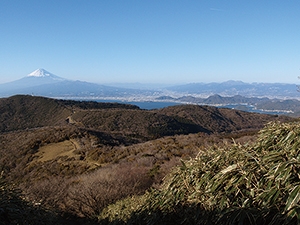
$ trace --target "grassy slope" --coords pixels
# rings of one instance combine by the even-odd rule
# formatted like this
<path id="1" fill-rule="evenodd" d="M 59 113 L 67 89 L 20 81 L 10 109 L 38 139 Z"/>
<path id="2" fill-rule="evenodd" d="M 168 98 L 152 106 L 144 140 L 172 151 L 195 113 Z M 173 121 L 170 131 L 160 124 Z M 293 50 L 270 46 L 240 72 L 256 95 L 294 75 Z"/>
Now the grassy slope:
<path id="1" fill-rule="evenodd" d="M 182 162 L 181 166 L 174 169 L 165 180 L 161 188 L 152 190 L 141 196 L 128 198 L 106 208 L 99 217 L 101 224 L 107 223 L 122 224 L 220 224 L 300 224 L 300 180 L 299 176 L 300 166 L 300 127 L 299 123 L 284 124 L 272 123 L 261 131 L 257 141 L 250 145 L 242 145 L 236 144 L 200 152 L 197 157 L 189 161 Z"/>

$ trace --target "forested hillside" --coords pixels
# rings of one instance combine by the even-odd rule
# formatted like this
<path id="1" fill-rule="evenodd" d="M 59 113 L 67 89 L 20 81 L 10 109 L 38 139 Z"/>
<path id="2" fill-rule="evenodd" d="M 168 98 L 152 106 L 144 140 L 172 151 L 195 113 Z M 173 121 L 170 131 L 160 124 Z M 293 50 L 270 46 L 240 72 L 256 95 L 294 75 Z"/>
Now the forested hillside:
<path id="1" fill-rule="evenodd" d="M 45 224 L 74 224 L 74 220 L 81 224 L 98 224 L 97 218 L 100 214 L 107 219 L 101 219 L 100 224 L 112 219 L 111 215 L 105 216 L 103 210 L 119 200 L 132 196 L 141 196 L 150 189 L 160 190 L 163 179 L 171 171 L 174 166 L 181 164 L 181 160 L 188 160 L 196 157 L 209 157 L 205 154 L 217 154 L 222 151 L 227 152 L 231 145 L 235 143 L 253 143 L 257 137 L 257 132 L 269 122 L 274 121 L 289 122 L 297 119 L 281 116 L 250 113 L 241 111 L 204 106 L 183 105 L 154 110 L 142 110 L 136 106 L 123 104 L 61 100 L 39 97 L 18 95 L 0 100 L 0 155 L 1 186 L 0 207 L 0 217 L 4 223 L 19 224 L 35 224 L 39 220 L 44 220 Z M 125 218 L 113 218 L 115 222 Z M 26 217 L 29 222 L 19 220 Z M 15 206 L 17 214 L 11 211 Z M 36 222 L 30 222 L 31 217 Z M 209 149 L 216 149 L 214 153 Z M 12 203 L 9 199 L 15 199 Z M 32 212 L 36 212 L 32 217 Z"/>

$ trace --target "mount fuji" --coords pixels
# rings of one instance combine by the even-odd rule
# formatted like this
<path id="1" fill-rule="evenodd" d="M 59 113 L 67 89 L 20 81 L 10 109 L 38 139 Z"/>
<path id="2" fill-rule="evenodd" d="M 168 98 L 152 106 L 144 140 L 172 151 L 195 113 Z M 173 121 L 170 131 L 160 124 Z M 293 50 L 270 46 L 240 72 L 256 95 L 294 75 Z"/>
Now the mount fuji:
<path id="1" fill-rule="evenodd" d="M 26 76 L 25 78 L 33 77 L 40 78 L 44 78 L 42 79 L 48 78 L 54 80 L 64 80 L 64 78 L 59 77 L 49 72 L 44 69 L 38 69 L 34 71 Z"/>
<path id="2" fill-rule="evenodd" d="M 48 97 L 63 97 L 61 98 L 70 97 L 123 97 L 131 95 L 144 94 L 151 94 L 150 91 L 145 91 L 139 90 L 108 86 L 76 80 L 69 80 L 55 75 L 49 72 L 44 69 L 37 69 L 26 76 L 18 80 L 3 84 L 0 84 L 0 97 L 7 97 L 18 94 L 23 94 L 38 95 Z"/>
<path id="3" fill-rule="evenodd" d="M 28 90 L 37 86 L 44 85 L 52 84 L 60 82 L 67 80 L 65 79 L 57 76 L 43 69 L 38 69 L 24 77 L 18 80 L 10 82 L 4 84 L 0 84 L 0 95 L 3 96 L 11 95 L 16 94 L 29 94 L 31 90 Z"/>

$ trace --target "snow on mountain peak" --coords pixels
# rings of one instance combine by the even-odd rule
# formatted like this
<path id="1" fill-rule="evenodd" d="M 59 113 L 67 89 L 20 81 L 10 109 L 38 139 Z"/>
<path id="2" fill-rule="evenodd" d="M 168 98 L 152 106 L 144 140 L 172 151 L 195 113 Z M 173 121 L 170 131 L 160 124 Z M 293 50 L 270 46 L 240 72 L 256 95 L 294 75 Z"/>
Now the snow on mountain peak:
<path id="1" fill-rule="evenodd" d="M 49 77 L 54 76 L 54 75 L 47 71 L 43 69 L 38 69 L 36 70 L 26 76 L 30 77 Z"/>
<path id="2" fill-rule="evenodd" d="M 31 73 L 27 75 L 27 77 L 40 78 L 45 78 L 56 81 L 61 81 L 65 80 L 65 79 L 55 75 L 49 72 L 44 69 L 38 69 L 36 70 Z"/>

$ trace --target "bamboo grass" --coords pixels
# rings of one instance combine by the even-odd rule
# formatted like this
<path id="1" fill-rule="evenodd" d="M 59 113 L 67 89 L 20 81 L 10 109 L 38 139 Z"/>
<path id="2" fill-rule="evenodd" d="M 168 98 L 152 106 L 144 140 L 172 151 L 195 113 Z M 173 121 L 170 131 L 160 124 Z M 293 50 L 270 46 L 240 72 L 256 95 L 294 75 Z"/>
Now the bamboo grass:
<path id="1" fill-rule="evenodd" d="M 296 122 L 292 123 L 285 123 L 271 122 L 262 129 L 256 142 L 252 144 L 241 145 L 237 144 L 211 148 L 200 152 L 196 158 L 188 161 L 182 161 L 182 165 L 174 169 L 165 179 L 161 188 L 151 190 L 144 195 L 139 197 L 137 202 L 144 202 L 137 207 L 134 200 L 127 206 L 135 209 L 128 212 L 127 217 L 123 215 L 122 221 L 134 224 L 221 224 L 278 224 L 282 225 L 289 224 L 300 224 L 300 124 Z M 110 214 L 104 213 L 98 218 L 109 218 Z"/>

